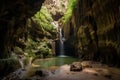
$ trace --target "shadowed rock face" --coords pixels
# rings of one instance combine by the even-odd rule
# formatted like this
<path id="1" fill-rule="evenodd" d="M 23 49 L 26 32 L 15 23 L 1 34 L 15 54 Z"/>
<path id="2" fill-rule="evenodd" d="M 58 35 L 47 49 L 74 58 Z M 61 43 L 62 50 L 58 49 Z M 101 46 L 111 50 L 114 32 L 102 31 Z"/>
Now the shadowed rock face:
<path id="1" fill-rule="evenodd" d="M 27 29 L 26 22 L 27 24 L 27 19 L 34 15 L 36 12 L 40 10 L 41 6 L 44 1 L 45 0 L 1 0 L 0 3 L 0 8 L 1 6 L 0 13 L 0 38 L 1 36 L 0 43 L 0 49 L 1 53 L 0 54 L 0 58 L 8 57 L 10 55 L 8 54 L 11 49 L 15 46 L 19 45 L 20 46 L 24 49 L 25 47 L 25 42 L 27 39 Z"/>
<path id="2" fill-rule="evenodd" d="M 68 37 L 68 42 L 74 46 L 75 47 L 76 55 L 86 60 L 97 60 L 106 63 L 111 64 L 111 63 L 115 65 L 119 63 L 120 57 L 120 21 L 119 16 L 120 18 L 120 1 L 112 0 L 78 0 L 77 4 L 73 12 L 72 18 L 70 22 L 67 23 L 71 25 L 64 26 L 67 27 L 68 32 L 65 33 L 70 35 Z M 72 35 L 69 33 L 74 32 L 74 34 Z"/>

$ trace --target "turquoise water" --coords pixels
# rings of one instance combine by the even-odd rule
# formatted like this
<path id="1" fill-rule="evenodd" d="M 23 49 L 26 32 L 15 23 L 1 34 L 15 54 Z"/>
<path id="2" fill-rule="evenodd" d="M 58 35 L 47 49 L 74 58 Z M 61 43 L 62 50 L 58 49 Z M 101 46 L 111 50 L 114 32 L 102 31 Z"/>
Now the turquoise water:
<path id="1" fill-rule="evenodd" d="M 80 61 L 80 59 L 67 56 L 63 56 L 61 57 L 57 57 L 45 59 L 41 59 L 34 62 L 34 64 L 40 65 L 41 68 L 45 68 L 45 69 L 50 67 L 53 66 L 58 66 L 58 67 L 63 65 L 66 64 L 71 64 L 71 63 L 76 61 Z"/>

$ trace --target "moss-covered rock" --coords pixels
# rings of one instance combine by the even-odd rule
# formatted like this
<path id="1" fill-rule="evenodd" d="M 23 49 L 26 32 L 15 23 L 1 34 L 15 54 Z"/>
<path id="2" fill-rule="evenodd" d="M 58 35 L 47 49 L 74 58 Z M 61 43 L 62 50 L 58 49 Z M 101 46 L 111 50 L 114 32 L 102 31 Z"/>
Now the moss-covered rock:
<path id="1" fill-rule="evenodd" d="M 75 47 L 75 51 L 76 55 L 84 59 L 88 59 L 97 60 L 105 63 L 117 65 L 120 65 L 120 64 L 118 64 L 120 59 L 120 51 L 119 47 L 120 43 L 120 22 L 119 15 L 120 17 L 120 11 L 119 7 L 120 3 L 118 0 L 118 2 L 114 0 L 104 0 L 106 1 L 98 0 L 95 1 L 91 0 L 77 0 L 77 2 L 75 7 L 73 10 L 71 20 L 68 21 L 68 24 L 70 25 L 65 26 L 67 30 L 65 31 L 67 31 L 69 27 L 69 31 L 66 33 L 69 33 L 69 36 L 67 36 L 68 41 L 72 41 L 74 42 L 69 42 L 69 44 L 74 44 L 71 46 Z M 73 33 L 74 31 L 73 35 L 70 35 L 71 30 Z M 117 58 L 116 59 L 116 60 L 113 59 Z"/>
<path id="2" fill-rule="evenodd" d="M 27 52 L 29 56 L 36 58 L 38 57 L 41 58 L 51 57 L 53 55 L 52 52 L 51 42 L 55 39 L 57 38 L 57 31 L 53 24 L 52 25 L 53 20 L 51 15 L 45 5 L 43 6 L 42 6 L 41 10 L 36 13 L 32 18 L 28 20 L 28 25 L 29 29 L 28 27 L 29 32 L 28 43 L 27 41 L 25 52 Z"/>

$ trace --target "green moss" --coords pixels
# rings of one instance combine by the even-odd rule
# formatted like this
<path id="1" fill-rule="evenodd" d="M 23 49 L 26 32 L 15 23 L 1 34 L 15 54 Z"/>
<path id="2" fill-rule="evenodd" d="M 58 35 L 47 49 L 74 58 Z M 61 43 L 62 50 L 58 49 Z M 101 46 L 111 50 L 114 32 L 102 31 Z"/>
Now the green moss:
<path id="1" fill-rule="evenodd" d="M 52 55 L 52 51 L 50 46 L 48 45 L 50 45 L 49 40 L 49 39 L 44 40 L 37 42 L 31 39 L 29 39 L 28 45 L 26 49 L 27 54 L 28 52 L 28 57 L 30 57 L 37 58 L 35 57 L 42 58 L 51 57 Z"/>
<path id="2" fill-rule="evenodd" d="M 53 20 L 50 14 L 45 6 L 42 6 L 41 10 L 35 14 L 32 18 L 35 22 L 36 21 L 37 24 L 39 24 L 39 27 L 43 29 L 44 31 L 47 30 L 45 31 L 50 31 L 54 29 L 54 27 L 51 23 Z"/>
<path id="3" fill-rule="evenodd" d="M 32 18 L 31 23 L 31 27 L 30 31 L 31 30 L 27 45 L 26 49 L 26 53 L 28 53 L 28 57 L 32 57 L 35 58 L 37 57 L 42 58 L 51 57 L 52 53 L 51 48 L 49 45 L 49 39 L 53 39 L 56 38 L 56 33 L 57 31 L 51 23 L 53 20 L 49 12 L 48 13 L 48 9 L 44 6 L 42 6 L 40 11 L 38 11 Z M 46 39 L 46 40 L 43 39 L 47 38 Z"/>
<path id="4" fill-rule="evenodd" d="M 49 46 L 48 47 L 48 43 L 45 41 L 43 42 L 41 42 L 39 48 L 39 52 L 36 53 L 36 55 L 40 55 L 42 58 L 49 57 L 51 56 L 52 52 Z"/>
<path id="5" fill-rule="evenodd" d="M 74 9 L 77 2 L 77 0 L 70 0 L 70 1 L 67 12 L 66 13 L 62 18 L 63 22 L 64 23 L 68 22 L 70 19 L 72 15 L 72 13 Z"/>

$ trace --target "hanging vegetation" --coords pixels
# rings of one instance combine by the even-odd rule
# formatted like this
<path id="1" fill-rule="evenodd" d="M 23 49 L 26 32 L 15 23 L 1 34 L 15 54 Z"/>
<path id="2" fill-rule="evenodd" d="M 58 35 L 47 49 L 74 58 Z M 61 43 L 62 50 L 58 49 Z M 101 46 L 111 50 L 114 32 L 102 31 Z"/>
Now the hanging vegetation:
<path id="1" fill-rule="evenodd" d="M 51 23 L 53 20 L 49 12 L 48 13 L 48 9 L 44 6 L 42 6 L 41 10 L 35 14 L 32 18 L 35 23 L 39 25 L 37 26 L 43 30 L 41 31 L 47 31 L 51 33 L 55 31 L 54 27 Z"/>
<path id="2" fill-rule="evenodd" d="M 70 0 L 70 1 L 66 14 L 62 17 L 62 21 L 63 23 L 67 23 L 70 19 L 72 15 L 73 9 L 74 9 L 77 2 L 77 0 Z"/>

